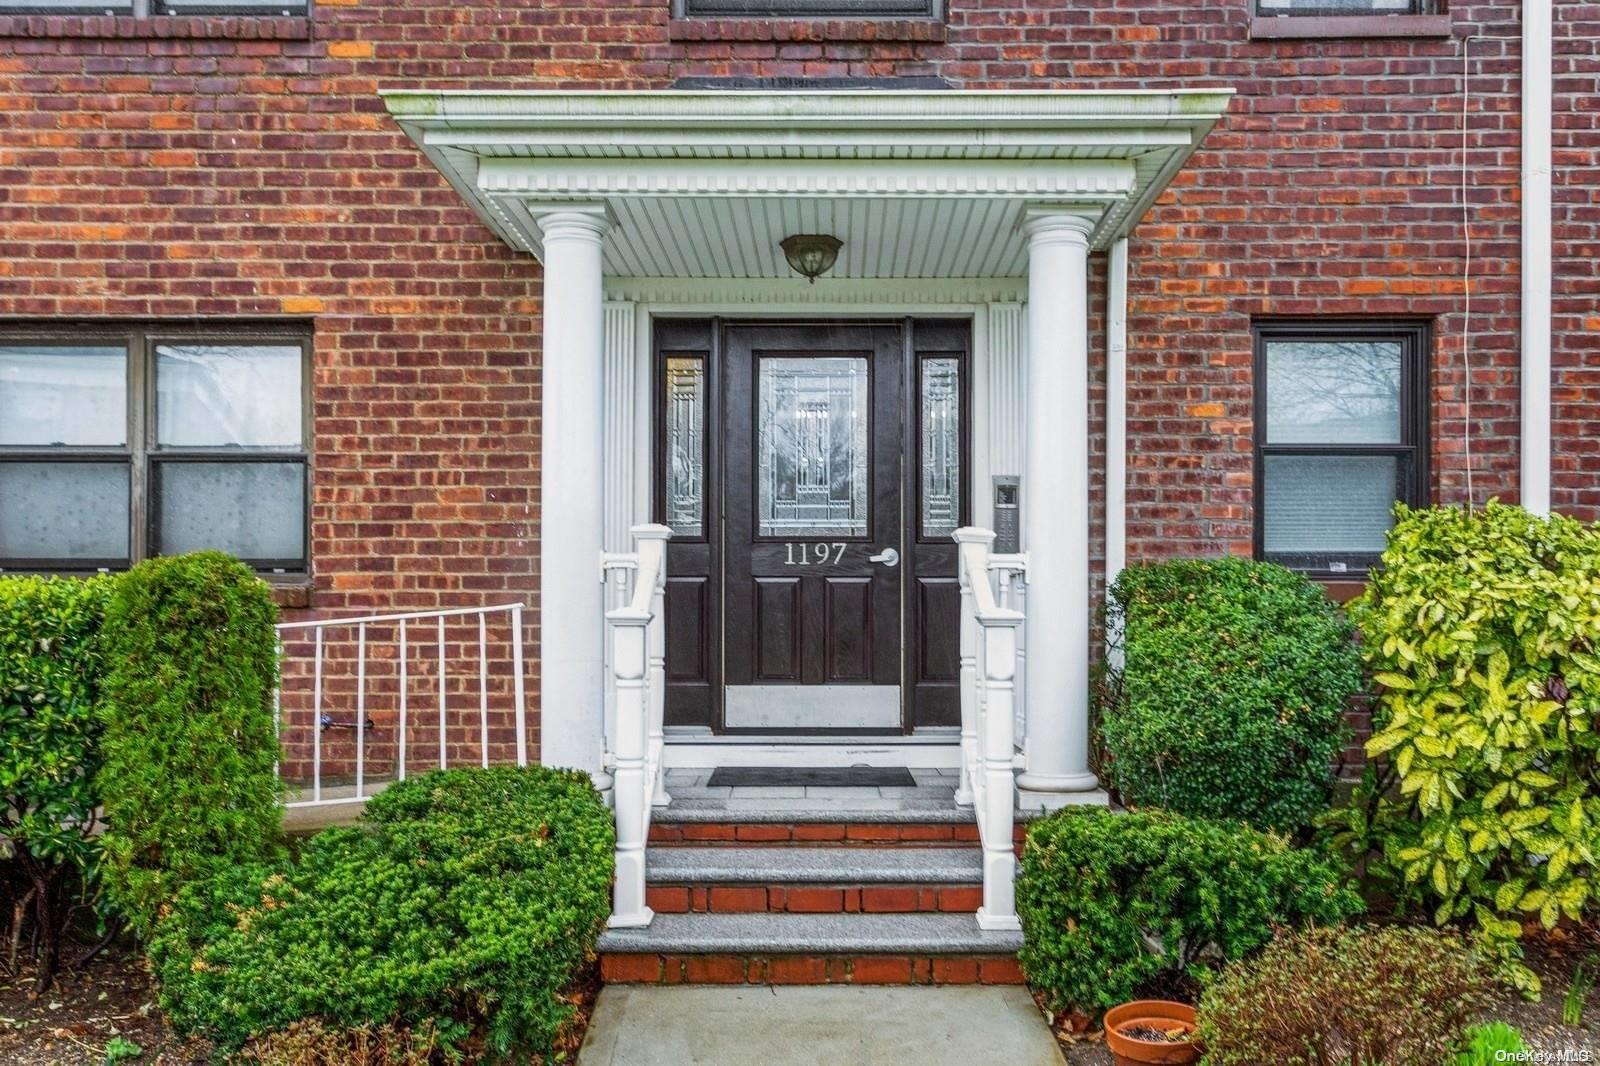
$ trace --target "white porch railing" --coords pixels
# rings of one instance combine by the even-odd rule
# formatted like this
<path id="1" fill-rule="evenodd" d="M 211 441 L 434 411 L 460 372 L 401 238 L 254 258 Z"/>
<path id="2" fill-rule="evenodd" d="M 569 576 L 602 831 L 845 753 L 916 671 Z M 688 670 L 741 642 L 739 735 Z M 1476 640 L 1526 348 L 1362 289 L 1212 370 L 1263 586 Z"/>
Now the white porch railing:
<path id="1" fill-rule="evenodd" d="M 614 725 L 607 733 L 607 763 L 612 766 L 616 840 L 613 912 L 608 924 L 613 927 L 646 927 L 655 916 L 646 903 L 645 873 L 646 851 L 653 806 L 668 804 L 662 767 L 665 660 L 664 595 L 666 576 L 665 548 L 672 531 L 663 525 L 646 524 L 631 528 L 636 550 L 630 554 L 607 554 L 601 563 L 608 576 L 617 574 L 623 602 L 606 612 L 608 666 L 607 701 L 614 709 Z"/>
<path id="2" fill-rule="evenodd" d="M 504 707 L 492 708 L 491 686 L 499 698 L 509 671 L 516 766 L 528 765 L 523 646 L 523 604 L 515 603 L 486 607 L 384 614 L 281 623 L 277 627 L 281 675 L 274 702 L 280 746 L 299 762 L 309 755 L 309 782 L 286 807 L 306 807 L 363 801 L 374 792 L 368 771 L 368 743 L 378 731 L 394 730 L 384 749 L 392 752 L 392 767 L 375 784 L 404 779 L 418 754 L 414 731 L 436 729 L 427 768 L 449 768 L 452 731 L 459 749 L 472 749 L 471 714 L 476 710 L 476 761 L 487 768 L 491 762 L 491 717 L 503 724 Z M 337 767 L 353 769 L 353 784 L 325 787 L 327 746 L 323 734 L 336 730 L 353 734 L 353 751 L 337 754 Z M 489 623 L 502 619 L 509 628 L 510 650 L 494 686 Z M 299 732 L 307 726 L 310 732 L 309 754 Z M 395 720 L 378 725 L 372 714 Z M 428 696 L 418 707 L 417 695 Z"/>
<path id="3" fill-rule="evenodd" d="M 1010 604 L 1020 603 L 1027 564 L 1023 557 L 991 554 L 995 532 L 966 526 L 952 534 L 959 546 L 958 572 L 961 592 L 960 667 L 962 765 L 956 800 L 973 807 L 983 853 L 983 903 L 975 916 L 981 929 L 1020 929 L 1015 906 L 1015 857 L 1013 840 L 1016 804 L 1015 765 L 1020 655 L 1024 613 Z"/>

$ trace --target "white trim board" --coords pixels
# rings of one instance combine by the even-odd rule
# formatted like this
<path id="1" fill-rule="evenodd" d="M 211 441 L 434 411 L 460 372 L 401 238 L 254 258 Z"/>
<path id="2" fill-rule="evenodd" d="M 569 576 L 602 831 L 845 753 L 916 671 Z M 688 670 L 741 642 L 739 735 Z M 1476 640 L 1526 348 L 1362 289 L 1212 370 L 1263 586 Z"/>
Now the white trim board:
<path id="1" fill-rule="evenodd" d="M 795 742 L 793 738 L 739 738 L 721 742 L 668 742 L 663 749 L 663 765 L 670 769 L 713 768 L 720 766 L 823 767 L 846 767 L 859 764 L 920 768 L 959 769 L 961 755 L 958 737 L 949 737 L 939 743 L 919 742 L 886 742 L 875 739 L 855 740 L 820 738 L 810 743 Z"/>

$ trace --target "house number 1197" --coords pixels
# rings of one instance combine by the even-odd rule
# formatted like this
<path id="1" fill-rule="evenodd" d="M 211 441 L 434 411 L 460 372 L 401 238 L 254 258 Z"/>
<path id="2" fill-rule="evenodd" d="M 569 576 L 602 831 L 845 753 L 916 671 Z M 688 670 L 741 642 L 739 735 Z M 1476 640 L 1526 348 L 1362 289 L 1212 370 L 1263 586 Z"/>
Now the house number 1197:
<path id="1" fill-rule="evenodd" d="M 847 545 L 843 542 L 816 543 L 786 542 L 786 554 L 785 565 L 826 565 L 831 561 L 833 565 L 839 565 Z"/>

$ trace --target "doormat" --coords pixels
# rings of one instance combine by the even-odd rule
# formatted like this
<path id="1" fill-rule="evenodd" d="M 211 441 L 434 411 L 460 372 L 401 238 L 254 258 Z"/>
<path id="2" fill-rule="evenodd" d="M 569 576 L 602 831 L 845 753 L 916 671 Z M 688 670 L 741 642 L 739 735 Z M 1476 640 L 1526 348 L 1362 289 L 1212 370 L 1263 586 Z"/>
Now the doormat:
<path id="1" fill-rule="evenodd" d="M 853 766 L 849 767 L 717 767 L 708 781 L 708 787 L 760 787 L 764 786 L 787 787 L 805 786 L 828 787 L 916 787 L 917 782 L 906 767 Z"/>

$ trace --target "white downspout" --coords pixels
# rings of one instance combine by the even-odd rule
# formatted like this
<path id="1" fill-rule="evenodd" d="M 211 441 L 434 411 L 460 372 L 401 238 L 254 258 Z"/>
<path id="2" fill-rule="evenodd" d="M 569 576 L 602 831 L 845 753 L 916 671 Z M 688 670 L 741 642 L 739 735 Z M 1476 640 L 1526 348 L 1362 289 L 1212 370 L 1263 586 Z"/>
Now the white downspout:
<path id="1" fill-rule="evenodd" d="M 1122 236 L 1111 245 L 1108 257 L 1106 339 L 1105 540 L 1105 579 L 1107 589 L 1126 565 L 1126 387 L 1127 383 L 1126 346 L 1128 239 Z"/>
<path id="2" fill-rule="evenodd" d="M 1529 0 L 1523 6 L 1522 22 L 1521 221 L 1521 433 L 1520 497 L 1524 508 L 1538 514 L 1549 514 L 1551 498 L 1552 140 L 1552 0 Z"/>

